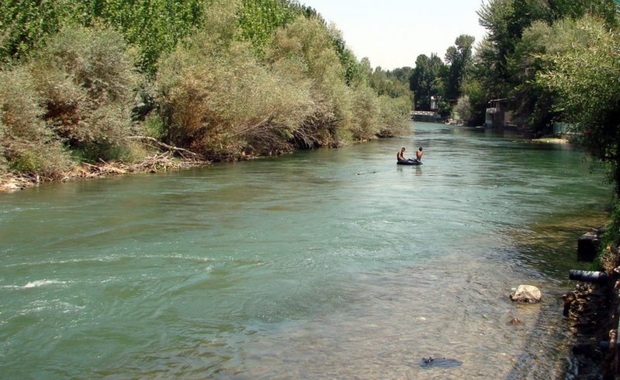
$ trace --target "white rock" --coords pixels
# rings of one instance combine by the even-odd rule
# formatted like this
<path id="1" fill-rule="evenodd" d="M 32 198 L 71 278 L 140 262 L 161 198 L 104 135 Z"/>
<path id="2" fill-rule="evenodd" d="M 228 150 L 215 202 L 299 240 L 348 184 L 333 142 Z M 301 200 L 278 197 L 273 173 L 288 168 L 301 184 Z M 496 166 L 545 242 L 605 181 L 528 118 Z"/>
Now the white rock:
<path id="1" fill-rule="evenodd" d="M 537 287 L 529 285 L 520 285 L 510 296 L 511 300 L 517 302 L 531 303 L 535 303 L 540 302 L 542 296 L 541 292 Z"/>

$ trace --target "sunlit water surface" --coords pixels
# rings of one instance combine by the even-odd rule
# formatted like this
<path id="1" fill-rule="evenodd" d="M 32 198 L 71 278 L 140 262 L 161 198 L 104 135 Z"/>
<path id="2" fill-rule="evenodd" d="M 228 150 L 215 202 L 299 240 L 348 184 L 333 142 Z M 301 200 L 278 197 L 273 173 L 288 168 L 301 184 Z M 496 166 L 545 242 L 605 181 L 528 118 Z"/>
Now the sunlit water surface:
<path id="1" fill-rule="evenodd" d="M 566 280 L 568 269 L 588 267 L 575 261 L 577 236 L 603 223 L 611 189 L 580 152 L 566 145 L 533 143 L 511 136 L 435 124 L 416 123 L 412 136 L 341 148 L 299 153 L 289 156 L 173 173 L 56 184 L 0 196 L 0 377 L 7 379 L 101 378 L 118 379 L 328 379 L 539 379 L 562 378 L 570 362 L 560 295 L 574 285 Z M 541 287 L 544 299 L 540 305 L 513 305 L 508 297 L 511 289 L 523 283 Z M 420 144 L 425 150 L 423 167 L 395 166 L 395 153 L 404 144 L 411 155 Z"/>

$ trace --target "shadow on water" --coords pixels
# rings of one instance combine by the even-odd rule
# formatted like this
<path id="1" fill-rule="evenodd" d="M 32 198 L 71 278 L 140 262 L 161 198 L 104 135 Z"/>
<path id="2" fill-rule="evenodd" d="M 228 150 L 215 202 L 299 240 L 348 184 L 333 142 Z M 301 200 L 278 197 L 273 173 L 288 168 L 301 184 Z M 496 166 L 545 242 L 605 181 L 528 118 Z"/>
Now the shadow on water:
<path id="1" fill-rule="evenodd" d="M 432 368 L 444 368 L 442 369 L 457 367 L 464 365 L 462 361 L 456 359 L 442 358 L 437 358 L 429 357 L 427 358 L 422 358 L 420 361 L 420 367 L 429 369 Z"/>

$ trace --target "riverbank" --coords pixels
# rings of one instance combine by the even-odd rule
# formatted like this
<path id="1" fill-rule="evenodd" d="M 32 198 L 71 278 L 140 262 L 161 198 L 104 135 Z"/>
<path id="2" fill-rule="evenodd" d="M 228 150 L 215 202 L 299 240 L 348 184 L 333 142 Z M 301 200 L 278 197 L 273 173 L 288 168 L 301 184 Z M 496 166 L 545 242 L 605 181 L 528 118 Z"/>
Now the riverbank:
<path id="1" fill-rule="evenodd" d="M 122 175 L 132 173 L 155 173 L 176 170 L 186 169 L 196 167 L 207 166 L 211 162 L 192 159 L 181 159 L 174 157 L 170 152 L 166 152 L 146 157 L 142 162 L 131 164 L 127 164 L 120 162 L 106 162 L 102 161 L 95 165 L 93 164 L 83 163 L 71 170 L 54 179 L 48 178 L 42 178 L 38 175 L 34 174 L 20 174 L 8 172 L 0 174 L 0 192 L 13 192 L 40 185 L 44 183 L 57 182 L 63 182 L 75 180 L 101 178 L 116 175 Z"/>
<path id="2" fill-rule="evenodd" d="M 602 266 L 601 270 L 607 274 L 607 279 L 601 282 L 593 283 L 579 282 L 575 288 L 564 296 L 565 301 L 564 314 L 568 321 L 568 325 L 573 335 L 572 354 L 574 360 L 569 367 L 570 379 L 617 379 L 618 367 L 618 359 L 617 338 L 619 314 L 620 254 L 616 248 L 608 247 L 601 260 Z"/>

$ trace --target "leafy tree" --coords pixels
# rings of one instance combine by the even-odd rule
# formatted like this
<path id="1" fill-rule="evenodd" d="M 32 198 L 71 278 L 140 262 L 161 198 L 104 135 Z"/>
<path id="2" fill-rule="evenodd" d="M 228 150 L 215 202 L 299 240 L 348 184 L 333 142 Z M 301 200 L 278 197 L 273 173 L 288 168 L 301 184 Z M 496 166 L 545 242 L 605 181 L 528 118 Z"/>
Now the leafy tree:
<path id="1" fill-rule="evenodd" d="M 298 81 L 306 81 L 310 84 L 311 92 L 314 103 L 314 114 L 305 120 L 301 128 L 297 131 L 296 140 L 301 147 L 332 146 L 342 144 L 347 138 L 347 131 L 350 131 L 353 116 L 351 107 L 352 101 L 351 91 L 345 82 L 345 69 L 341 63 L 330 33 L 320 19 L 314 18 L 307 19 L 300 17 L 286 27 L 277 31 L 274 40 L 274 44 L 268 55 L 268 60 L 277 72 L 283 72 L 283 68 Z"/>
<path id="2" fill-rule="evenodd" d="M 46 40 L 64 27 L 79 25 L 89 27 L 102 23 L 121 31 L 127 42 L 139 51 L 138 65 L 144 71 L 152 75 L 156 70 L 156 62 L 161 55 L 172 51 L 175 45 L 202 24 L 205 9 L 210 0 L 191 0 L 179 1 L 157 0 L 148 1 L 138 0 L 86 0 L 82 1 L 68 0 L 44 1 L 20 0 L 6 0 L 0 3 L 0 28 L 3 32 L 0 41 L 0 60 L 4 62 L 23 59 L 34 49 L 41 49 Z"/>
<path id="3" fill-rule="evenodd" d="M 379 121 L 380 130 L 378 134 L 379 137 L 390 137 L 406 135 L 410 130 L 410 124 L 411 98 L 400 96 L 402 97 L 394 98 L 385 95 L 379 97 L 380 116 Z"/>
<path id="4" fill-rule="evenodd" d="M 151 75 L 157 71 L 157 61 L 161 55 L 171 52 L 177 44 L 203 24 L 205 11 L 211 0 L 188 0 L 180 1 L 158 0 L 86 0 L 82 2 L 87 9 L 82 21 L 83 26 L 91 26 L 99 23 L 103 23 L 121 31 L 128 43 L 136 47 L 139 51 L 138 64 L 142 70 Z"/>
<path id="5" fill-rule="evenodd" d="M 619 1 L 607 0 L 583 0 L 579 1 L 563 0 L 548 1 L 549 13 L 549 21 L 561 20 L 566 18 L 576 20 L 586 15 L 598 16 L 603 20 L 608 27 L 614 27 L 618 26 L 617 11 L 620 6 Z"/>
<path id="6" fill-rule="evenodd" d="M 44 39 L 59 31 L 64 24 L 77 21 L 79 17 L 85 10 L 84 4 L 71 0 L 43 1 L 21 0 L 3 0 L 0 4 L 0 63 L 6 63 L 10 61 L 18 61 L 27 57 L 35 49 L 43 47 Z"/>
<path id="7" fill-rule="evenodd" d="M 344 80 L 347 85 L 351 85 L 359 83 L 367 79 L 363 72 L 364 68 L 360 66 L 360 64 L 352 51 L 347 47 L 341 31 L 337 29 L 334 24 L 326 25 L 331 41 L 340 61 L 340 63 L 344 69 Z M 314 19 L 318 19 L 325 25 L 325 21 L 320 17 Z"/>
<path id="8" fill-rule="evenodd" d="M 367 85 L 360 85 L 354 89 L 353 93 L 352 110 L 353 119 L 351 125 L 351 132 L 354 139 L 360 141 L 368 141 L 376 138 L 380 131 L 380 108 L 379 99 L 375 91 Z"/>
<path id="9" fill-rule="evenodd" d="M 615 15 L 615 6 L 613 0 L 595 0 L 573 1 L 558 0 L 543 2 L 536 0 L 494 0 L 482 5 L 479 12 L 480 24 L 488 30 L 487 38 L 479 46 L 469 80 L 474 80 L 480 83 L 487 99 L 500 98 L 510 98 L 514 107 L 515 116 L 520 123 L 529 124 L 537 134 L 548 133 L 557 114 L 551 111 L 554 100 L 554 93 L 536 84 L 534 80 L 537 71 L 541 69 L 537 54 L 544 52 L 547 47 L 545 40 L 549 37 L 540 33 L 546 25 L 551 25 L 566 18 L 575 19 L 587 14 L 598 15 L 604 19 L 608 27 L 615 27 L 617 23 Z M 481 114 L 484 110 L 480 108 L 476 113 Z M 485 103 L 474 107 L 486 107 Z"/>
<path id="10" fill-rule="evenodd" d="M 262 56 L 272 37 L 276 30 L 292 21 L 301 14 L 302 9 L 290 6 L 288 2 L 281 0 L 242 0 L 238 11 L 238 22 L 241 29 L 241 38 L 251 42 L 258 54 Z"/>
<path id="11" fill-rule="evenodd" d="M 618 34 L 609 30 L 605 24 L 598 19 L 591 17 L 586 17 L 577 21 L 571 33 L 563 33 L 565 48 L 561 53 L 548 53 L 544 56 L 546 63 L 550 67 L 549 71 L 539 73 L 538 78 L 540 83 L 559 93 L 556 102 L 556 108 L 562 112 L 563 119 L 573 125 L 576 140 L 585 147 L 597 158 L 611 164 L 611 176 L 616 186 L 616 194 L 620 196 L 620 85 L 609 78 L 620 78 L 620 62 L 617 58 L 617 48 L 620 44 Z"/>
<path id="12" fill-rule="evenodd" d="M 415 98 L 415 108 L 421 110 L 430 110 L 432 97 L 438 98 L 444 93 L 445 83 L 444 83 L 447 70 L 446 66 L 436 54 L 432 54 L 430 58 L 425 55 L 419 55 L 416 60 L 415 66 L 410 78 L 410 88 L 414 94 Z"/>
<path id="13" fill-rule="evenodd" d="M 485 120 L 485 111 L 488 104 L 489 97 L 482 85 L 482 83 L 471 75 L 467 75 L 462 85 L 462 97 L 457 101 L 457 105 L 461 102 L 461 98 L 467 97 L 469 106 L 469 117 L 465 118 L 462 113 L 460 116 L 461 120 L 467 125 L 482 125 Z"/>
<path id="14" fill-rule="evenodd" d="M 457 103 L 454 108 L 454 112 L 458 115 L 458 120 L 467 121 L 471 119 L 471 104 L 468 95 L 464 95 L 458 99 Z"/>
<path id="15" fill-rule="evenodd" d="M 512 89 L 516 83 L 509 66 L 509 60 L 515 50 L 515 46 L 521 38 L 524 30 L 534 21 L 539 20 L 545 16 L 545 9 L 539 0 L 495 0 L 482 5 L 478 13 L 480 24 L 487 29 L 488 34 L 486 43 L 481 45 L 478 63 L 481 68 L 477 73 L 492 97 L 499 98 L 510 97 Z"/>
<path id="16" fill-rule="evenodd" d="M 116 159 L 121 152 L 116 149 L 125 145 L 127 136 L 132 135 L 131 109 L 138 80 L 135 70 L 135 61 L 128 51 L 128 47 L 119 33 L 110 29 L 95 27 L 91 28 L 75 27 L 63 29 L 48 42 L 44 49 L 38 52 L 30 67 L 35 86 L 45 108 L 43 118 L 48 126 L 62 139 L 68 147 L 80 152 L 84 158 L 93 161 L 100 159 Z"/>
<path id="17" fill-rule="evenodd" d="M 397 68 L 391 71 L 388 71 L 388 76 L 394 78 L 400 82 L 407 85 L 408 86 L 410 77 L 413 72 L 413 68 L 407 66 L 405 67 Z"/>
<path id="18" fill-rule="evenodd" d="M 473 36 L 465 35 L 460 35 L 455 41 L 455 45 L 448 48 L 445 57 L 445 62 L 449 65 L 445 96 L 448 99 L 453 100 L 458 99 L 461 94 L 461 85 L 466 71 L 471 64 L 473 46 L 475 39 Z"/>
<path id="19" fill-rule="evenodd" d="M 241 159 L 248 155 L 270 154 L 294 149 L 290 143 L 297 129 L 312 111 L 312 100 L 310 96 L 310 83 L 294 75 L 302 73 L 302 66 L 292 64 L 287 66 L 288 71 L 272 70 L 264 66 L 256 56 L 254 47 L 248 42 L 229 38 L 238 35 L 239 25 L 235 23 L 238 8 L 233 3 L 223 2 L 209 12 L 205 30 L 194 36 L 191 43 L 179 48 L 162 62 L 157 79 L 158 98 L 162 108 L 162 114 L 165 121 L 167 141 L 181 147 L 185 147 L 209 159 L 216 160 Z"/>
<path id="20" fill-rule="evenodd" d="M 379 96 L 386 95 L 392 98 L 397 98 L 402 96 L 411 99 L 413 95 L 409 87 L 409 78 L 413 70 L 410 68 L 397 69 L 393 72 L 389 71 L 384 71 L 378 66 L 370 76 L 370 86 L 376 91 Z"/>
<path id="21" fill-rule="evenodd" d="M 60 178 L 66 170 L 70 169 L 72 165 L 69 156 L 54 133 L 46 127 L 42 117 L 45 111 L 41 106 L 44 102 L 39 95 L 30 73 L 25 66 L 21 66 L 10 70 L 0 71 L 0 169 L 6 171 L 10 169 L 18 172 L 41 176 L 45 178 Z"/>

